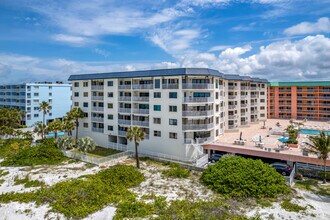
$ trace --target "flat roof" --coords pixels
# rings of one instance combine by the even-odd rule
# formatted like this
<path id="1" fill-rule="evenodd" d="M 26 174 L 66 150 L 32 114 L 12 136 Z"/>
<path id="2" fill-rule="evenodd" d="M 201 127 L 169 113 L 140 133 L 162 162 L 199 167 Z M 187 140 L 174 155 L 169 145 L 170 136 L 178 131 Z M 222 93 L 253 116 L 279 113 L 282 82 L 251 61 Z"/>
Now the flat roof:
<path id="1" fill-rule="evenodd" d="M 107 79 L 116 78 L 133 78 L 150 77 L 173 76 L 212 76 L 219 77 L 224 79 L 233 80 L 260 82 L 266 83 L 269 82 L 265 79 L 262 79 L 253 77 L 243 76 L 238 75 L 224 74 L 216 70 L 205 68 L 177 68 L 175 69 L 159 69 L 151 70 L 129 71 L 117 72 L 97 73 L 87 74 L 71 75 L 68 80 L 70 81 L 79 80 Z"/>
<path id="2" fill-rule="evenodd" d="M 274 87 L 291 86 L 330 86 L 330 81 L 300 81 L 296 82 L 270 82 L 269 81 L 268 86 Z"/>

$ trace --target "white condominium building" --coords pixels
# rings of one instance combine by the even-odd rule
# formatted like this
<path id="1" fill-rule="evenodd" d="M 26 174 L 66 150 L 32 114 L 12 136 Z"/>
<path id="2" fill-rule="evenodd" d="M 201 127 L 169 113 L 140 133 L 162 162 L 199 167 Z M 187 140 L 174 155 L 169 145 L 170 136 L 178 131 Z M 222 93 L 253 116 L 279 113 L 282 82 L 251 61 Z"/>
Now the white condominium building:
<path id="1" fill-rule="evenodd" d="M 215 142 L 225 132 L 237 129 L 241 126 L 247 126 L 260 120 L 266 120 L 267 114 L 267 80 L 235 75 L 225 75 L 215 70 L 200 68 L 181 68 L 177 69 L 148 70 L 142 71 L 71 75 L 69 79 L 72 83 L 72 106 L 81 108 L 85 113 L 85 118 L 80 121 L 79 128 L 79 136 L 91 136 L 98 145 L 116 149 L 134 149 L 134 144 L 127 141 L 126 132 L 130 126 L 139 126 L 145 131 L 145 138 L 140 144 L 139 150 L 147 153 L 184 161 L 192 161 L 203 153 L 201 144 Z"/>

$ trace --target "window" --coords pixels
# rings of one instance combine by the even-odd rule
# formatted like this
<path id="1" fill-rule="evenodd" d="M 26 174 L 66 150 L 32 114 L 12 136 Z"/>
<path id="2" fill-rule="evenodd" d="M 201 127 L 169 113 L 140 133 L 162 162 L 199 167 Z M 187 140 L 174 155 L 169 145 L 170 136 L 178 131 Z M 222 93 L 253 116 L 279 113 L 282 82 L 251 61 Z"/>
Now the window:
<path id="1" fill-rule="evenodd" d="M 83 87 L 88 87 L 88 82 L 83 82 Z"/>
<path id="2" fill-rule="evenodd" d="M 161 118 L 153 118 L 153 123 L 156 124 L 161 124 Z"/>
<path id="3" fill-rule="evenodd" d="M 74 102 L 74 106 L 77 107 L 79 107 L 79 102 Z"/>
<path id="4" fill-rule="evenodd" d="M 170 92 L 169 94 L 169 98 L 174 99 L 178 98 L 177 97 L 177 92 Z"/>
<path id="5" fill-rule="evenodd" d="M 83 123 L 83 127 L 86 128 L 88 128 L 88 123 Z"/>
<path id="6" fill-rule="evenodd" d="M 161 92 L 154 92 L 154 98 L 161 98 Z"/>
<path id="7" fill-rule="evenodd" d="M 161 137 L 161 131 L 156 131 L 156 129 L 154 132 L 154 136 L 157 137 Z"/>
<path id="8" fill-rule="evenodd" d="M 261 106 L 260 109 L 261 110 L 265 110 L 265 106 Z"/>
<path id="9" fill-rule="evenodd" d="M 74 82 L 74 87 L 79 87 L 79 82 Z"/>
<path id="10" fill-rule="evenodd" d="M 113 109 L 113 103 L 108 103 L 108 109 Z"/>
<path id="11" fill-rule="evenodd" d="M 83 95 L 83 97 L 88 97 L 88 92 L 84 92 Z"/>
<path id="12" fill-rule="evenodd" d="M 155 79 L 155 89 L 159 89 L 160 87 L 160 79 Z"/>
<path id="13" fill-rule="evenodd" d="M 108 97 L 113 97 L 113 92 L 108 92 Z"/>
<path id="14" fill-rule="evenodd" d="M 79 92 L 75 92 L 74 95 L 75 97 L 79 97 Z"/>
<path id="15" fill-rule="evenodd" d="M 113 81 L 108 81 L 107 84 L 109 87 L 113 86 Z"/>
<path id="16" fill-rule="evenodd" d="M 113 120 L 113 115 L 112 114 L 108 114 L 108 118 L 109 120 Z"/>
<path id="17" fill-rule="evenodd" d="M 260 117 L 265 117 L 265 114 L 260 114 Z"/>
<path id="18" fill-rule="evenodd" d="M 39 114 L 34 114 L 35 119 L 36 118 L 39 117 Z"/>
<path id="19" fill-rule="evenodd" d="M 169 106 L 169 111 L 172 112 L 177 112 L 177 106 Z"/>
<path id="20" fill-rule="evenodd" d="M 39 96 L 39 93 L 34 93 L 34 96 Z"/>
<path id="21" fill-rule="evenodd" d="M 260 99 L 261 104 L 262 103 L 265 103 L 265 99 Z"/>
<path id="22" fill-rule="evenodd" d="M 83 105 L 83 107 L 88 107 L 88 102 L 84 102 Z"/>
<path id="23" fill-rule="evenodd" d="M 50 91 L 52 88 L 52 86 L 49 86 Z"/>
<path id="24" fill-rule="evenodd" d="M 169 132 L 169 138 L 172 139 L 177 139 L 177 133 Z"/>
<path id="25" fill-rule="evenodd" d="M 86 112 L 84 112 L 84 117 L 88 118 L 88 113 Z"/>
<path id="26" fill-rule="evenodd" d="M 161 105 L 154 105 L 154 111 L 161 111 Z"/>
<path id="27" fill-rule="evenodd" d="M 52 93 L 49 93 L 49 96 L 52 96 Z"/>
<path id="28" fill-rule="evenodd" d="M 169 125 L 177 125 L 177 119 L 169 119 Z"/>
<path id="29" fill-rule="evenodd" d="M 52 113 L 49 113 L 49 116 L 52 116 Z"/>
<path id="30" fill-rule="evenodd" d="M 39 89 L 39 86 L 34 86 L 34 89 Z"/>
<path id="31" fill-rule="evenodd" d="M 109 125 L 108 126 L 108 131 L 113 131 L 113 126 Z"/>
<path id="32" fill-rule="evenodd" d="M 37 111 L 39 110 L 39 107 L 34 107 L 34 110 Z"/>

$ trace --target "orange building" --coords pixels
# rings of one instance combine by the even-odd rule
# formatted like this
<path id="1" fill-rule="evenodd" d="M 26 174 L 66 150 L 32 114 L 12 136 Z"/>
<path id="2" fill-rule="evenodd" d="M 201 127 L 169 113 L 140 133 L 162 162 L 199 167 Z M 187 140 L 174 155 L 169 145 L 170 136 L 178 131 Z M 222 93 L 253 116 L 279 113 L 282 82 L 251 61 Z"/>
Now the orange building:
<path id="1" fill-rule="evenodd" d="M 293 119 L 304 120 L 304 119 L 320 121 L 330 121 L 330 81 L 316 81 L 314 82 L 273 82 L 269 83 L 267 91 L 268 95 L 268 118 L 283 119 Z"/>

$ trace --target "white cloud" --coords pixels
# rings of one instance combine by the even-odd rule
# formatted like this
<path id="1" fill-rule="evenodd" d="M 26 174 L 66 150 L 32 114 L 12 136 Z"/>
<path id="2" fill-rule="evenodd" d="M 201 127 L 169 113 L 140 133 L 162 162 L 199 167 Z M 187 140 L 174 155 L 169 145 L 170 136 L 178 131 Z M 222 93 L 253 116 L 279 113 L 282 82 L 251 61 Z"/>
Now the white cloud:
<path id="1" fill-rule="evenodd" d="M 220 51 L 224 50 L 231 47 L 231 45 L 216 45 L 218 46 L 214 46 L 209 49 L 209 52 Z"/>
<path id="2" fill-rule="evenodd" d="M 57 41 L 69 44 L 75 46 L 81 46 L 88 43 L 93 41 L 85 37 L 77 36 L 68 35 L 60 34 L 55 34 L 57 35 L 53 35 L 52 38 L 53 39 L 56 41 Z"/>
<path id="3" fill-rule="evenodd" d="M 294 35 L 311 34 L 326 33 L 330 33 L 330 22 L 329 18 L 325 17 L 321 17 L 323 18 L 319 18 L 317 22 L 314 23 L 310 22 L 303 22 L 288 28 L 284 30 L 284 34 L 289 35 Z"/>

